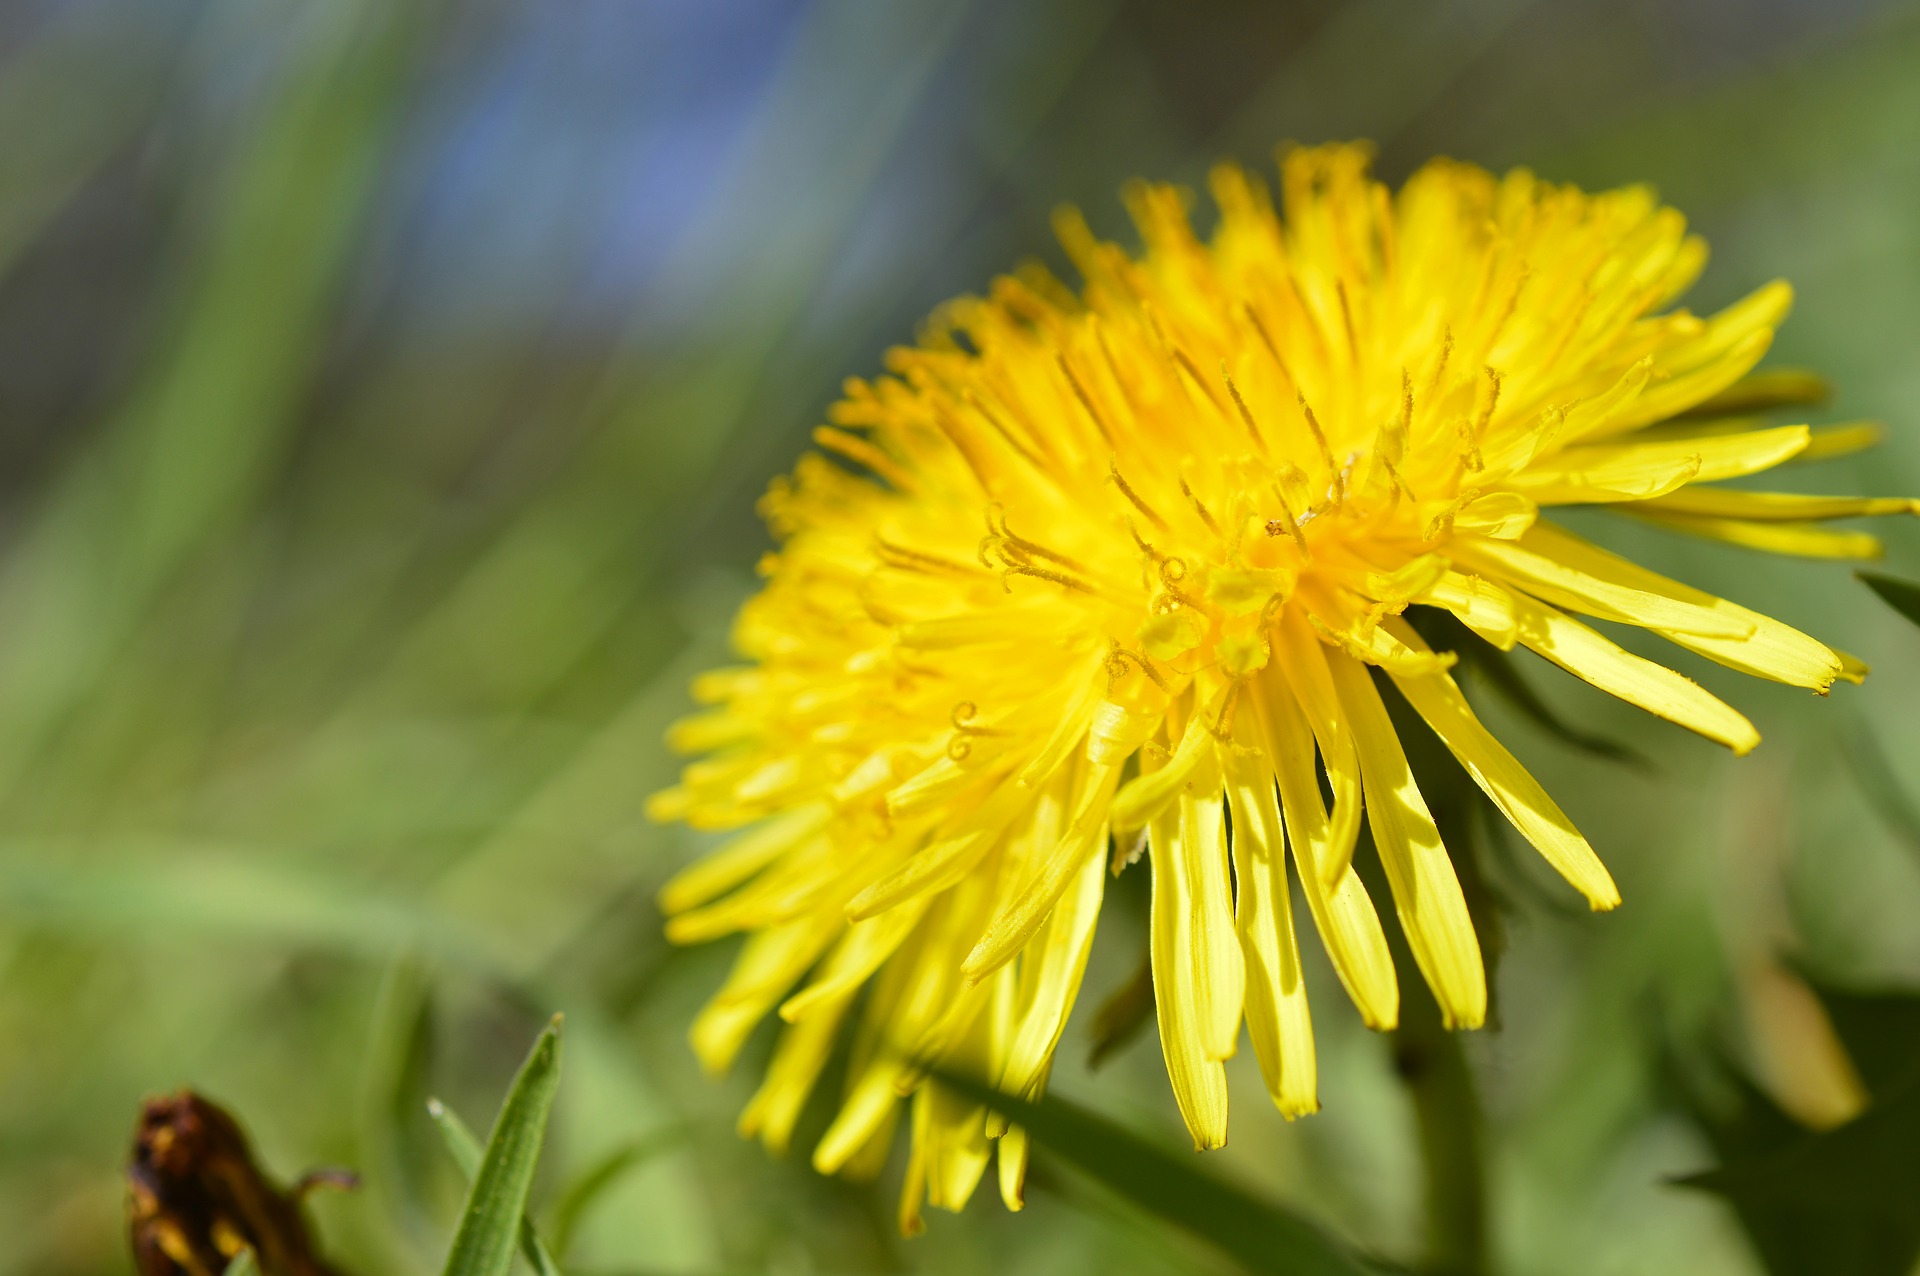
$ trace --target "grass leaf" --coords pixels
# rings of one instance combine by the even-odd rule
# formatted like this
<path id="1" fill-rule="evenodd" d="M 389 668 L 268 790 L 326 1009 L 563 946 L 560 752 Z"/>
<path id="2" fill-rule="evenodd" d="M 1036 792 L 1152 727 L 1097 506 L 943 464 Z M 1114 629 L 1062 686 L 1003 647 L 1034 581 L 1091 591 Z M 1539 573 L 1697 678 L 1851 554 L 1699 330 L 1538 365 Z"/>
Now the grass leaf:
<path id="1" fill-rule="evenodd" d="M 1920 585 L 1876 572 L 1856 571 L 1855 576 L 1870 588 L 1885 602 L 1914 624 L 1920 625 Z"/>
<path id="2" fill-rule="evenodd" d="M 561 1056 L 560 1019 L 558 1015 L 539 1036 L 507 1095 L 476 1168 L 461 1222 L 443 1270 L 445 1276 L 506 1276 L 525 1224 L 524 1216 L 559 1079 Z M 448 1138 L 458 1160 L 461 1145 L 471 1147 L 472 1136 Z M 448 1131 L 451 1114 L 440 1108 L 442 1131 Z"/>
<path id="3" fill-rule="evenodd" d="M 1190 1158 L 1170 1153 L 1135 1134 L 1065 1100 L 1050 1095 L 1035 1104 L 1004 1094 L 981 1081 L 936 1069 L 937 1080 L 966 1097 L 985 1104 L 1026 1129 L 1031 1139 L 1134 1205 L 1220 1248 L 1248 1272 L 1309 1276 L 1353 1276 L 1373 1270 L 1343 1250 L 1312 1222 L 1197 1168 Z"/>
<path id="4" fill-rule="evenodd" d="M 245 1248 L 228 1263 L 224 1270 L 224 1276 L 260 1276 L 260 1270 L 254 1252 L 251 1248 Z"/>
<path id="5" fill-rule="evenodd" d="M 675 1124 L 617 1148 L 590 1166 L 562 1191 L 551 1212 L 550 1220 L 555 1249 L 564 1254 L 582 1217 L 589 1206 L 626 1173 L 686 1138 L 690 1127 Z"/>
<path id="6" fill-rule="evenodd" d="M 482 1161 L 483 1149 L 463 1120 L 436 1097 L 428 1101 L 428 1111 L 442 1135 L 446 1146 L 460 1172 L 471 1182 L 476 1176 Z M 522 1213 L 519 1230 L 519 1249 L 540 1276 L 560 1276 L 558 1265 L 528 1218 Z"/>

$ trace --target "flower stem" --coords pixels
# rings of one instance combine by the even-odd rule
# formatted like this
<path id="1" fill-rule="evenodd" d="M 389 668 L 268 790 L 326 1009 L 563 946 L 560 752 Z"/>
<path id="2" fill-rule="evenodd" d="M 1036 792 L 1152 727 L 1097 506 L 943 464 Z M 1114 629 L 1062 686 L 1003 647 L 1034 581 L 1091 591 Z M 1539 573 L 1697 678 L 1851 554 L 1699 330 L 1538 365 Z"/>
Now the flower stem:
<path id="1" fill-rule="evenodd" d="M 1424 991 L 1411 989 L 1403 1002 L 1402 1024 L 1393 1037 L 1393 1061 L 1412 1099 L 1420 1151 L 1425 1173 L 1426 1271 L 1436 1276 L 1480 1276 L 1488 1270 L 1486 1187 L 1480 1105 L 1474 1080 L 1459 1038 L 1442 1026 L 1438 1010 Z"/>

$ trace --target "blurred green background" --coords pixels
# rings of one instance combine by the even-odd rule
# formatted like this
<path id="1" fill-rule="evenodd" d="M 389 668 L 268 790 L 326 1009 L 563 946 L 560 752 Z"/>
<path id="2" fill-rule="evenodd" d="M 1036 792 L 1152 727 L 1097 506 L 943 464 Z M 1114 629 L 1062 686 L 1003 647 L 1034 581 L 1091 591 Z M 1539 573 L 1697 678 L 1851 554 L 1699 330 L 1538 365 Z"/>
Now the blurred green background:
<path id="1" fill-rule="evenodd" d="M 1709 309 L 1776 275 L 1800 289 L 1773 361 L 1820 368 L 1840 389 L 1822 417 L 1888 421 L 1884 449 L 1802 472 L 1808 490 L 1920 493 L 1920 7 L 1863 0 L 1184 3 L 1180 0 L 570 0 L 9 0 L 0 6 L 0 1094 L 0 1274 L 126 1271 L 120 1165 L 140 1097 L 189 1083 L 237 1109 L 282 1178 L 320 1162 L 358 1167 L 366 1189 L 314 1202 L 328 1250 L 355 1273 L 435 1271 L 461 1195 L 421 1105 L 438 1092 L 482 1127 L 539 1023 L 567 1012 L 568 1065 L 544 1172 L 548 1200 L 604 1158 L 637 1148 L 573 1229 L 568 1271 L 619 1273 L 1066 1273 L 1224 1271 L 1212 1253 L 1039 1162 L 1024 1216 L 982 1196 L 914 1242 L 893 1234 L 899 1163 L 874 1186 L 826 1181 L 731 1134 L 769 1038 L 724 1082 L 700 1077 L 682 1037 L 732 949 L 669 950 L 651 895 L 704 838 L 644 822 L 643 799 L 674 773 L 660 739 L 694 671 L 725 659 L 725 627 L 766 544 L 752 501 L 801 449 L 844 375 L 869 373 L 930 307 L 1033 254 L 1059 266 L 1046 218 L 1064 200 L 1124 239 L 1117 187 L 1134 174 L 1194 182 L 1222 155 L 1265 168 L 1274 142 L 1371 136 L 1391 181 L 1436 152 L 1591 186 L 1650 180 L 1711 239 L 1714 263 L 1690 303 Z M 1590 917 L 1538 865 L 1510 857 L 1497 1028 L 1466 1043 L 1485 1104 L 1494 1265 L 1506 1273 L 1749 1273 L 1760 1269 L 1726 1205 L 1665 1181 L 1716 1160 L 1661 1080 L 1662 1040 L 1708 1041 L 1794 1109 L 1822 1101 L 1782 953 L 1853 984 L 1920 985 L 1920 848 L 1888 785 L 1920 786 L 1920 637 L 1835 564 L 1780 561 L 1608 521 L 1594 534 L 1656 567 L 1803 626 L 1875 664 L 1874 678 L 1825 699 L 1675 660 L 1754 717 L 1768 743 L 1742 762 L 1532 662 L 1524 672 L 1566 719 L 1631 743 L 1652 765 L 1614 766 L 1573 750 L 1495 702 L 1486 714 L 1608 858 L 1627 906 Z M 1250 1058 L 1235 1060 L 1233 1143 L 1208 1163 L 1384 1257 L 1417 1260 L 1425 1224 L 1412 1114 L 1385 1041 L 1364 1031 L 1311 945 L 1324 1112 L 1289 1126 L 1266 1104 Z M 1183 1140 L 1150 1032 L 1091 1073 L 1086 1023 L 1139 961 L 1141 920 L 1116 891 L 1056 1074 L 1056 1090 L 1178 1148 Z M 1920 537 L 1893 526 L 1888 570 L 1920 576 Z"/>

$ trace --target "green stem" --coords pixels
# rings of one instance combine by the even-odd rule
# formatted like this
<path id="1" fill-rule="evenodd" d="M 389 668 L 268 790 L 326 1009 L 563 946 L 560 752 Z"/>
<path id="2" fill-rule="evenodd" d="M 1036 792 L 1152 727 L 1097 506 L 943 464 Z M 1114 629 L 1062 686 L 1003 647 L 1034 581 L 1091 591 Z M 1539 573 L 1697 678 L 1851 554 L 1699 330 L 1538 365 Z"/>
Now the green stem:
<path id="1" fill-rule="evenodd" d="M 1488 1271 L 1486 1187 L 1480 1104 L 1474 1080 L 1458 1036 L 1442 1026 L 1437 1008 L 1422 989 L 1408 989 L 1413 995 L 1403 999 L 1402 1024 L 1393 1039 L 1393 1060 L 1412 1100 L 1425 1178 L 1427 1270 L 1435 1276 L 1479 1276 Z"/>

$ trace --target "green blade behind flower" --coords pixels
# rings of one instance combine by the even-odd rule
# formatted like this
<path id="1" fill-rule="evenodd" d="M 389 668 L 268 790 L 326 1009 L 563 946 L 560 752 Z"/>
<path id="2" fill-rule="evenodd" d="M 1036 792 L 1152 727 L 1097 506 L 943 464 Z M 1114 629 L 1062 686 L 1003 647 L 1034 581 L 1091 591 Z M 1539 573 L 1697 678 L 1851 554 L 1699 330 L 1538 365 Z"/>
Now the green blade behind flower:
<path id="1" fill-rule="evenodd" d="M 1920 625 L 1920 585 L 1876 572 L 1858 571 L 1854 575 L 1866 585 L 1885 602 L 1911 622 Z"/>
<path id="2" fill-rule="evenodd" d="M 438 1099 L 429 1099 L 428 1111 L 442 1135 L 446 1146 L 461 1173 L 471 1182 L 476 1178 L 482 1162 L 484 1150 L 462 1119 Z M 561 1276 L 557 1263 L 537 1233 L 530 1219 L 523 1212 L 519 1224 L 519 1246 L 522 1253 L 540 1276 Z"/>
<path id="3" fill-rule="evenodd" d="M 630 1171 L 646 1163 L 658 1154 L 685 1140 L 691 1134 L 691 1127 L 675 1124 L 616 1148 L 589 1166 L 570 1184 L 562 1190 L 550 1213 L 550 1233 L 554 1238 L 554 1247 L 565 1254 L 585 1211 Z"/>
<path id="4" fill-rule="evenodd" d="M 1291 1212 L 1194 1167 L 1188 1158 L 1175 1156 L 1135 1134 L 1063 1099 L 1048 1095 L 1036 1103 L 1009 1096 L 977 1080 L 937 1069 L 934 1076 L 944 1085 L 1003 1114 L 1027 1130 L 1032 1139 L 1130 1203 L 1220 1248 L 1248 1272 L 1309 1276 L 1353 1276 L 1373 1270 L 1343 1250 L 1312 1223 Z"/>
<path id="5" fill-rule="evenodd" d="M 560 1019 L 557 1015 L 539 1037 L 512 1086 L 498 1116 L 472 1182 L 460 1224 L 443 1271 L 445 1276 L 506 1276 L 524 1227 L 524 1216 L 559 1079 L 561 1055 Z"/>

